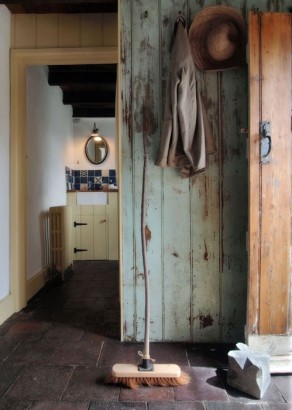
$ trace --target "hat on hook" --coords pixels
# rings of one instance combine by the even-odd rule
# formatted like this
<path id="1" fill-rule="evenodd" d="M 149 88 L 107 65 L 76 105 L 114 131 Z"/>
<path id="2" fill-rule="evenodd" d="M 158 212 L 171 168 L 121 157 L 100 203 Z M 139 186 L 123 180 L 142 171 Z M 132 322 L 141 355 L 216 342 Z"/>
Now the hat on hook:
<path id="1" fill-rule="evenodd" d="M 192 22 L 189 32 L 189 38 L 193 59 L 198 68 L 204 70 L 221 70 L 240 66 L 246 64 L 246 54 L 247 32 L 245 22 L 240 12 L 232 7 L 218 5 L 207 7 L 197 13 Z"/>

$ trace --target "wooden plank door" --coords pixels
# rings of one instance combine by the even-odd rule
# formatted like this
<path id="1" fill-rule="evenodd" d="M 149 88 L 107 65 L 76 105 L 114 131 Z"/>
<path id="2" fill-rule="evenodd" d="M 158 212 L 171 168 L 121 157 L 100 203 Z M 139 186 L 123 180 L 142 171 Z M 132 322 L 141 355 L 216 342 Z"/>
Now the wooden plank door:
<path id="1" fill-rule="evenodd" d="M 247 327 L 247 337 L 249 345 L 256 349 L 265 350 L 274 356 L 285 355 L 285 366 L 289 365 L 291 349 L 291 268 L 290 264 L 291 236 L 291 121 L 290 113 L 291 107 L 291 15 L 283 13 L 251 13 L 249 21 L 249 67 L 250 95 L 249 164 L 249 281 Z M 262 125 L 262 121 L 267 121 L 270 131 Z M 261 127 L 264 127 L 264 133 L 260 132 Z M 264 152 L 261 158 L 261 146 Z"/>

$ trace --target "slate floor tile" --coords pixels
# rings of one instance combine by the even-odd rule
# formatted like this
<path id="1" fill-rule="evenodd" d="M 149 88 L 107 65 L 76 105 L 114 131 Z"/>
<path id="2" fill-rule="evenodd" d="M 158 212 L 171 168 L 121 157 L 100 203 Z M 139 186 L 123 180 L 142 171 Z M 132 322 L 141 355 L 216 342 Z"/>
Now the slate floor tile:
<path id="1" fill-rule="evenodd" d="M 102 334 L 99 332 L 99 328 L 97 324 L 87 324 L 82 335 L 81 340 L 84 340 L 89 342 L 91 341 L 99 344 L 105 341 L 106 339 L 106 337 Z"/>
<path id="2" fill-rule="evenodd" d="M 292 408 L 291 403 L 262 403 L 261 408 L 264 410 L 292 410 Z"/>
<path id="3" fill-rule="evenodd" d="M 213 367 L 215 368 L 228 367 L 228 351 L 233 350 L 235 346 L 232 344 L 192 344 L 186 345 L 187 354 L 190 366 L 197 367 Z"/>
<path id="4" fill-rule="evenodd" d="M 151 348 L 151 356 L 155 359 L 157 363 L 174 363 L 180 366 L 187 366 L 188 364 L 186 353 L 185 344 L 167 343 L 151 343 L 150 350 Z"/>
<path id="5" fill-rule="evenodd" d="M 7 398 L 3 398 L 5 399 L 0 399 L 0 410 L 27 410 L 30 408 L 31 402 L 32 401 L 26 400 L 22 400 Z"/>
<path id="6" fill-rule="evenodd" d="M 15 382 L 21 373 L 23 369 L 23 366 L 15 365 L 3 364 L 1 365 L 0 366 L 0 397 L 3 397 L 5 394 L 9 389 Z"/>
<path id="7" fill-rule="evenodd" d="M 11 322 L 5 333 L 5 337 L 15 338 L 19 340 L 36 340 L 40 339 L 47 330 L 50 324 L 36 321 L 20 321 L 18 322 Z"/>
<path id="8" fill-rule="evenodd" d="M 53 325 L 52 325 L 44 335 L 43 340 L 59 339 L 60 340 L 79 341 L 81 338 L 83 334 L 83 327 L 79 327 L 67 324 L 58 323 Z"/>
<path id="9" fill-rule="evenodd" d="M 46 307 L 48 308 L 43 308 L 35 310 L 34 313 L 34 319 L 37 320 L 42 320 L 46 319 L 48 322 L 53 323 L 69 323 L 70 320 L 74 314 L 74 310 L 66 309 L 62 307 L 55 308 Z"/>
<path id="10" fill-rule="evenodd" d="M 99 312 L 95 310 L 91 309 L 83 309 L 81 310 L 76 310 L 69 321 L 70 325 L 76 326 L 80 326 L 90 324 L 99 324 L 103 322 L 104 320 L 104 314 L 103 312 Z"/>
<path id="11" fill-rule="evenodd" d="M 89 406 L 89 402 L 83 401 L 85 402 L 79 402 L 53 401 L 43 401 L 39 402 L 33 402 L 29 410 L 87 410 Z"/>
<path id="12" fill-rule="evenodd" d="M 199 367 L 195 368 L 194 367 L 190 368 L 186 367 L 181 369 L 190 374 L 191 379 L 191 383 L 188 385 L 182 386 L 175 388 L 175 396 L 176 400 L 191 401 L 189 400 L 200 401 L 208 400 L 225 401 L 229 401 L 228 396 L 220 379 L 217 375 L 215 369 Z"/>
<path id="13" fill-rule="evenodd" d="M 113 401 L 117 401 L 119 396 L 120 388 L 115 386 L 109 385 L 104 382 L 105 377 L 110 374 L 111 368 L 104 368 L 102 369 L 94 367 L 77 367 L 74 372 L 70 381 L 63 395 L 62 400 L 73 401 L 82 401 L 90 399 L 90 400 Z"/>
<path id="14" fill-rule="evenodd" d="M 132 363 L 137 364 L 141 361 L 138 353 L 143 348 L 143 344 L 135 343 L 122 343 L 116 340 L 109 339 L 105 340 L 101 354 L 98 364 L 99 367 L 105 367 L 112 366 L 116 363 Z"/>
<path id="15" fill-rule="evenodd" d="M 50 342 L 46 342 L 42 340 L 36 341 L 24 341 L 26 340 L 18 342 L 20 343 L 17 346 L 6 359 L 5 363 L 11 364 L 11 363 L 28 365 L 31 364 L 38 364 L 47 365 L 51 363 L 51 358 L 53 354 L 57 344 Z"/>
<path id="16" fill-rule="evenodd" d="M 173 402 L 169 402 L 163 401 L 165 402 L 149 402 L 148 405 L 148 410 L 166 410 L 164 409 L 171 410 L 206 410 L 204 404 L 201 402 L 190 402 L 192 401 L 186 402 L 176 402 L 178 401 Z"/>
<path id="17" fill-rule="evenodd" d="M 220 402 L 218 402 L 214 401 L 216 402 L 204 402 L 205 408 L 205 410 L 262 410 L 262 408 L 261 404 L 243 403 Z"/>
<path id="18" fill-rule="evenodd" d="M 273 383 L 287 402 L 292 402 L 292 374 L 287 374 L 283 375 L 273 375 L 271 379 L 271 383 Z"/>
<path id="19" fill-rule="evenodd" d="M 94 401 L 90 403 L 89 410 L 146 410 L 147 408 L 147 404 L 145 403 L 129 402 L 108 402 Z"/>
<path id="20" fill-rule="evenodd" d="M 22 372 L 17 380 L 6 395 L 6 397 L 17 398 L 21 400 L 59 400 L 61 397 L 69 381 L 73 371 L 73 368 L 69 367 L 47 367 L 39 365 L 40 366 L 32 366 L 28 367 Z"/>
<path id="21" fill-rule="evenodd" d="M 3 338 L 4 337 L 0 338 L 0 361 L 5 360 L 9 355 L 17 346 L 19 343 L 19 341 L 14 339 L 15 338 L 7 338 L 9 337 Z"/>
<path id="22" fill-rule="evenodd" d="M 130 389 L 126 387 L 122 387 L 120 394 L 120 401 L 147 401 L 145 402 L 153 401 L 174 401 L 174 392 L 172 387 L 141 387 L 137 389 Z"/>
<path id="23" fill-rule="evenodd" d="M 101 343 L 98 344 L 93 342 L 83 341 L 74 342 L 62 341 L 56 348 L 51 358 L 52 363 L 56 364 L 63 366 L 65 365 L 70 366 L 96 366 L 97 361 L 100 354 L 100 350 L 102 345 Z"/>
<path id="24" fill-rule="evenodd" d="M 75 297 L 71 297 L 67 299 L 64 305 L 64 309 L 68 309 L 81 310 L 85 310 L 87 311 L 91 309 L 94 310 L 96 302 L 91 299 L 92 298 Z"/>

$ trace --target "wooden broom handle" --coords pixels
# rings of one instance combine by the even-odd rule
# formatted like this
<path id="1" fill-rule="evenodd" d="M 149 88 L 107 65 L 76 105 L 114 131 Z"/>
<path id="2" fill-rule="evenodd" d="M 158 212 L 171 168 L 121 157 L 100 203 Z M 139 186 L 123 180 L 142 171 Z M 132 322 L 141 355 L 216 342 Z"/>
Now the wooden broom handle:
<path id="1" fill-rule="evenodd" d="M 150 304 L 149 283 L 149 279 L 147 261 L 147 250 L 146 237 L 145 228 L 146 230 L 145 221 L 146 217 L 145 194 L 146 177 L 147 169 L 147 153 L 146 138 L 143 134 L 143 149 L 144 153 L 143 170 L 142 187 L 141 210 L 141 230 L 142 252 L 143 262 L 144 278 L 145 300 L 145 315 L 144 338 L 144 342 L 143 359 L 150 359 Z"/>

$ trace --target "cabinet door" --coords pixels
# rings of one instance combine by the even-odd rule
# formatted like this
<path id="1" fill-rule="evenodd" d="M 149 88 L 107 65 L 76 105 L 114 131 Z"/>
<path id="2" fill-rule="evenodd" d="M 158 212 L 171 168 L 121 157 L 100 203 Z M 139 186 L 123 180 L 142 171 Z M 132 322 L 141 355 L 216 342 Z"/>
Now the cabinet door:
<path id="1" fill-rule="evenodd" d="M 247 328 L 248 344 L 255 348 L 268 351 L 273 355 L 288 355 L 291 349 L 291 269 L 290 265 L 291 231 L 291 122 L 290 114 L 291 98 L 291 15 L 282 13 L 251 13 L 249 21 L 249 54 L 250 118 L 249 141 L 249 282 Z M 263 125 L 263 121 L 268 121 L 268 129 Z M 261 148 L 263 152 L 266 156 L 261 157 Z"/>
<path id="2" fill-rule="evenodd" d="M 93 227 L 94 231 L 93 236 L 94 236 L 93 251 L 93 259 L 97 260 L 104 259 L 108 259 L 108 243 L 107 226 L 108 228 L 107 218 L 106 214 L 95 214 L 94 216 L 94 220 Z"/>
<path id="3" fill-rule="evenodd" d="M 108 243 L 109 251 L 108 249 L 109 255 L 109 260 L 119 260 L 119 245 L 118 222 L 118 193 L 110 193 L 109 198 L 109 202 L 107 210 L 108 214 Z"/>
<path id="4" fill-rule="evenodd" d="M 93 215 L 82 215 L 80 216 L 75 216 L 75 221 L 77 224 L 75 228 L 75 247 L 77 250 L 74 257 L 75 260 L 94 260 L 93 254 L 94 256 L 93 248 L 94 250 L 93 242 L 94 236 L 93 219 Z"/>

